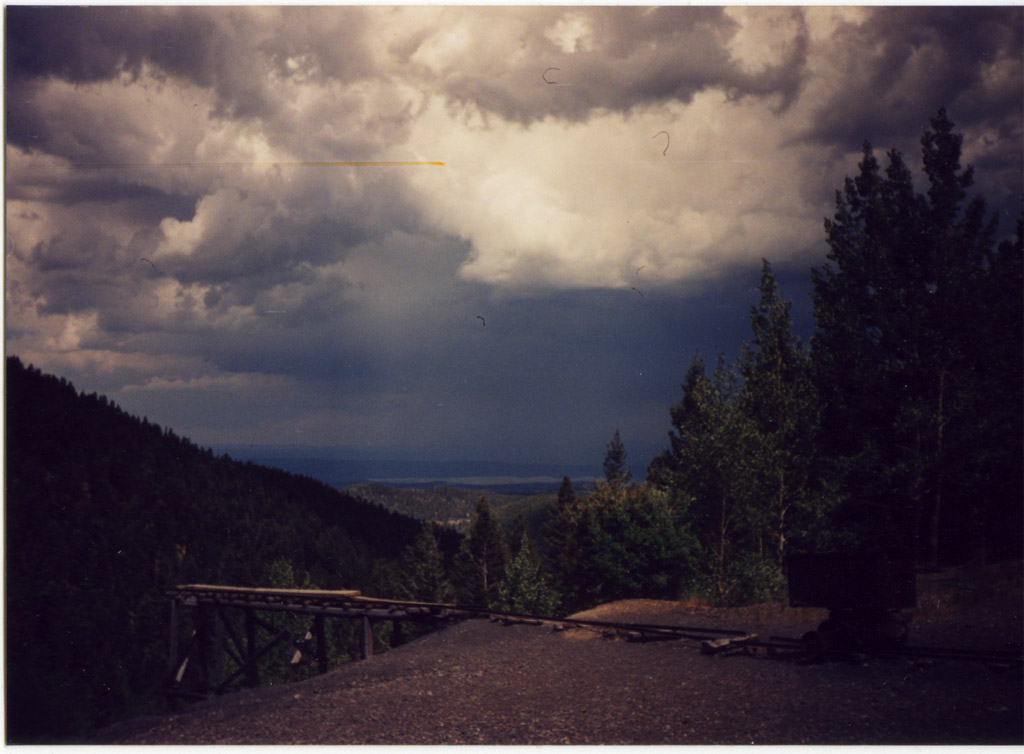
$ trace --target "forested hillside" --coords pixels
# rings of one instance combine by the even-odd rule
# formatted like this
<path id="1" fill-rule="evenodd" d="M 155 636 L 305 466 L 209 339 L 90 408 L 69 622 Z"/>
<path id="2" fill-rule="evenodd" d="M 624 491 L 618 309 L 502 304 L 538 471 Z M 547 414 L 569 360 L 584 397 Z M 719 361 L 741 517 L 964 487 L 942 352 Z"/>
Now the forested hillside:
<path id="1" fill-rule="evenodd" d="M 168 587 L 183 583 L 269 585 L 291 572 L 297 585 L 314 584 L 322 588 L 369 589 L 378 562 L 394 559 L 421 529 L 418 522 L 306 478 L 213 455 L 169 430 L 127 414 L 101 396 L 80 394 L 68 381 L 44 374 L 11 356 L 6 363 L 6 516 L 7 739 L 22 742 L 77 733 L 125 715 L 153 709 L 166 668 Z"/>

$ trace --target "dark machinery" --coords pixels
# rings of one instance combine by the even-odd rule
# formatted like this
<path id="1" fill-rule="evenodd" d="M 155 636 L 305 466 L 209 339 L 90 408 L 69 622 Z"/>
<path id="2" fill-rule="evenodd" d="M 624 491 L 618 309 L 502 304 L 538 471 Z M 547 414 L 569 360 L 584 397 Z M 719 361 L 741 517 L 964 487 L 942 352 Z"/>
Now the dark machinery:
<path id="1" fill-rule="evenodd" d="M 829 616 L 817 629 L 803 636 L 804 649 L 812 656 L 819 657 L 835 651 L 861 652 L 876 649 L 892 649 L 902 646 L 908 635 L 907 622 L 900 619 L 899 611 L 916 606 L 916 585 L 913 564 L 880 554 L 828 554 L 791 554 L 787 559 L 790 606 L 828 608 Z"/>

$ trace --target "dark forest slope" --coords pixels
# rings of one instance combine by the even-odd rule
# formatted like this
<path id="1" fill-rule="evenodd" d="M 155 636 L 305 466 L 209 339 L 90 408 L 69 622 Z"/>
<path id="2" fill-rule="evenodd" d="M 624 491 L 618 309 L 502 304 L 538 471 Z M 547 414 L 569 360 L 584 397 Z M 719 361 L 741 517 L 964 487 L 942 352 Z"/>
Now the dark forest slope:
<path id="1" fill-rule="evenodd" d="M 373 481 L 346 487 L 344 491 L 370 501 L 377 503 L 390 510 L 424 520 L 431 520 L 460 530 L 468 528 L 478 500 L 485 497 L 495 517 L 506 522 L 510 529 L 512 519 L 520 515 L 529 518 L 550 518 L 550 508 L 556 499 L 556 493 L 506 494 L 478 488 L 468 489 L 449 486 L 436 486 L 425 488 L 391 486 Z"/>
<path id="2" fill-rule="evenodd" d="M 221 457 L 152 423 L 130 416 L 102 396 L 79 394 L 68 381 L 44 374 L 11 356 L 6 363 L 6 679 L 7 741 L 47 741 L 75 735 L 123 716 L 154 709 L 165 670 L 168 608 L 165 589 L 180 583 L 268 584 L 273 562 L 289 562 L 299 585 L 306 580 L 322 588 L 368 589 L 377 561 L 394 558 L 419 530 L 417 521 L 333 489 L 311 479 Z"/>

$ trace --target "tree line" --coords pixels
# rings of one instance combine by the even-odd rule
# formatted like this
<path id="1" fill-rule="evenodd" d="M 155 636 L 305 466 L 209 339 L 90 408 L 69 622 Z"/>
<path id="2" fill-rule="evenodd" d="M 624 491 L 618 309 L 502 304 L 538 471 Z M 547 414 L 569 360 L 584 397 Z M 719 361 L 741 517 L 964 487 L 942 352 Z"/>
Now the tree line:
<path id="1" fill-rule="evenodd" d="M 1022 224 L 1018 219 L 1015 238 L 997 242 L 997 222 L 980 195 L 970 195 L 974 170 L 960 166 L 963 139 L 942 109 L 920 139 L 927 190 L 919 194 L 901 153 L 888 151 L 884 170 L 867 142 L 856 174 L 836 192 L 835 215 L 826 221 L 827 262 L 810 272 L 816 330 L 807 345 L 793 335 L 789 301 L 781 299 L 770 262 L 763 260 L 758 301 L 750 311 L 751 338 L 733 364 L 720 357 L 711 366 L 697 353 L 685 375 L 680 399 L 670 408 L 669 447 L 650 462 L 645 481 L 632 482 L 618 430 L 607 447 L 603 479 L 590 494 L 579 497 L 566 477 L 540 542 L 503 547 L 485 499 L 481 500 L 457 563 L 448 573 L 422 571 L 437 560 L 421 559 L 406 576 L 406 585 L 424 584 L 420 599 L 454 595 L 473 604 L 565 612 L 622 597 L 697 597 L 727 606 L 784 597 L 786 555 L 795 552 L 851 551 L 885 553 L 929 570 L 947 564 L 1020 558 L 1024 552 L 1022 468 L 1024 429 Z"/>

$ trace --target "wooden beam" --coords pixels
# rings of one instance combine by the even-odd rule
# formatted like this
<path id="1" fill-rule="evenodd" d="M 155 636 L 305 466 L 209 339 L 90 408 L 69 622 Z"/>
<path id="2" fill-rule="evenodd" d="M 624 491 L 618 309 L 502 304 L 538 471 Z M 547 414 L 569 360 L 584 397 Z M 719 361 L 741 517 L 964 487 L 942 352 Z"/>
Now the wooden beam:
<path id="1" fill-rule="evenodd" d="M 369 617 L 363 615 L 363 659 L 370 659 L 373 655 L 373 639 L 372 626 Z"/>
<path id="2" fill-rule="evenodd" d="M 196 626 L 196 654 L 197 660 L 196 665 L 200 674 L 201 684 L 205 688 L 210 686 L 211 651 L 210 647 L 211 637 L 212 606 L 208 604 L 199 604 L 196 608 L 195 616 Z"/>
<path id="3" fill-rule="evenodd" d="M 222 682 L 216 690 L 219 692 L 227 688 L 231 682 L 244 673 L 248 673 L 248 668 L 252 666 L 273 649 L 280 643 L 291 637 L 287 630 L 282 630 L 266 645 L 252 655 L 246 667 L 238 669 Z"/>
<path id="4" fill-rule="evenodd" d="M 245 664 L 245 647 L 236 633 L 231 623 L 226 616 L 223 616 L 222 624 L 226 634 L 226 639 L 223 644 L 223 649 L 236 664 L 239 668 Z M 226 640 L 230 640 L 230 646 L 228 641 Z"/>
<path id="5" fill-rule="evenodd" d="M 465 617 L 475 617 L 475 613 L 465 614 L 454 611 L 408 611 L 403 608 L 399 611 L 391 611 L 381 607 L 352 603 L 345 607 L 337 607 L 286 602 L 262 602 L 249 600 L 217 597 L 209 600 L 201 599 L 193 601 L 186 599 L 182 600 L 183 604 L 191 606 L 216 604 L 222 606 L 248 608 L 270 612 L 281 612 L 310 615 L 322 615 L 330 617 L 357 618 L 368 616 L 373 619 L 436 623 L 440 621 Z"/>
<path id="6" fill-rule="evenodd" d="M 326 673 L 328 668 L 328 650 L 325 623 L 325 619 L 323 615 L 318 615 L 314 617 L 313 632 L 315 636 L 318 667 L 318 672 L 321 674 Z"/>
<path id="7" fill-rule="evenodd" d="M 218 686 L 221 684 L 224 674 L 225 637 L 224 618 L 219 608 L 214 608 L 213 613 L 213 667 L 212 686 Z"/>
<path id="8" fill-rule="evenodd" d="M 706 654 L 718 654 L 727 650 L 734 649 L 756 642 L 759 638 L 755 633 L 739 637 L 723 638 L 711 640 L 706 640 L 701 643 L 701 653 Z"/>
<path id="9" fill-rule="evenodd" d="M 174 684 L 181 683 L 183 677 L 193 653 L 197 648 L 197 631 L 193 630 L 186 645 L 182 654 L 184 658 L 180 665 L 170 668 L 173 675 Z"/>
<path id="10" fill-rule="evenodd" d="M 179 615 L 179 607 L 177 599 L 170 599 L 170 627 L 168 668 L 170 673 L 174 673 L 178 665 Z"/>
<path id="11" fill-rule="evenodd" d="M 196 585 L 179 585 L 173 588 L 178 591 L 195 592 L 202 592 L 226 594 L 254 594 L 266 596 L 321 597 L 327 598 L 338 597 L 356 597 L 361 595 L 360 590 L 312 590 L 244 587 L 194 584 Z"/>
<path id="12" fill-rule="evenodd" d="M 256 639 L 258 626 L 255 611 L 251 608 L 247 608 L 245 612 L 246 648 L 246 656 L 245 654 L 248 682 L 253 686 L 259 686 L 259 672 L 256 660 Z"/>

